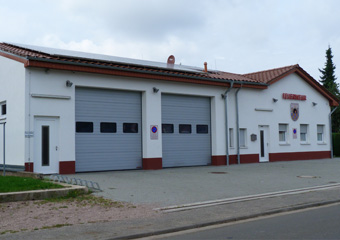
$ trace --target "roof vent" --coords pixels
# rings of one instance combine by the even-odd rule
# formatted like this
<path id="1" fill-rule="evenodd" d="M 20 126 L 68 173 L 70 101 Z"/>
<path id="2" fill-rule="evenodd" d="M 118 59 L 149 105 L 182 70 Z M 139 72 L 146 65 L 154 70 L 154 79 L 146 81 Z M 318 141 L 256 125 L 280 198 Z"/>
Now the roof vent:
<path id="1" fill-rule="evenodd" d="M 168 57 L 167 64 L 171 64 L 174 65 L 175 63 L 175 57 L 172 55 L 171 55 Z"/>

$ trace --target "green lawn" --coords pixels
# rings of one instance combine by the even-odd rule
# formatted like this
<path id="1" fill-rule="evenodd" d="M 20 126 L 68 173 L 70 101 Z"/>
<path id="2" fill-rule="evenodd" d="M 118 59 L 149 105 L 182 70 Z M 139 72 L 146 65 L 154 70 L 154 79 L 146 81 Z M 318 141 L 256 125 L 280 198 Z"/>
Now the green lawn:
<path id="1" fill-rule="evenodd" d="M 25 191 L 32 190 L 48 189 L 63 188 L 63 186 L 49 182 L 43 180 L 24 177 L 8 176 L 0 176 L 0 193 L 11 192 Z"/>

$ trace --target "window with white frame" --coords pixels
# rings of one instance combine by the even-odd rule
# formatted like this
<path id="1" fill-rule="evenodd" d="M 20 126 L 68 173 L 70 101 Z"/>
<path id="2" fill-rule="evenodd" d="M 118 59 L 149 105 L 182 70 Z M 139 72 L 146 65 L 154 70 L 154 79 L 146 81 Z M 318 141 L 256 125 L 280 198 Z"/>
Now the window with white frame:
<path id="1" fill-rule="evenodd" d="M 288 127 L 288 124 L 279 124 L 279 142 L 282 143 L 287 143 L 288 135 L 287 131 Z"/>
<path id="2" fill-rule="evenodd" d="M 303 142 L 307 142 L 308 138 L 308 125 L 306 124 L 300 124 L 300 141 Z"/>
<path id="3" fill-rule="evenodd" d="M 246 137 L 246 129 L 244 128 L 240 128 L 239 136 L 240 138 L 240 147 L 246 148 L 245 147 L 247 146 Z"/>
<path id="4" fill-rule="evenodd" d="M 229 128 L 229 147 L 232 148 L 234 147 L 234 133 L 233 128 Z"/>
<path id="5" fill-rule="evenodd" d="M 2 115 L 2 116 L 7 114 L 7 109 L 6 102 L 2 102 L 4 103 L 0 103 L 0 115 Z"/>
<path id="6" fill-rule="evenodd" d="M 324 142 L 324 125 L 317 125 L 317 141 L 320 142 Z"/>

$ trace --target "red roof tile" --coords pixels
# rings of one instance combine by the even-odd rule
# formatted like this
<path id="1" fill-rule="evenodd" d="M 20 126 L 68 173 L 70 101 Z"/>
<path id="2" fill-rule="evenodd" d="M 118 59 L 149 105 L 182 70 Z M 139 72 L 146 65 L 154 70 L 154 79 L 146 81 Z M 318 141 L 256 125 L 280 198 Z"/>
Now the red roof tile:
<path id="1" fill-rule="evenodd" d="M 31 49 L 25 48 L 10 44 L 4 43 L 0 43 L 0 51 L 1 51 L 25 58 L 36 58 L 40 60 L 53 60 L 58 61 L 64 63 L 93 65 L 91 66 L 96 67 L 112 67 L 119 68 L 127 70 L 140 70 L 147 71 L 155 73 L 168 74 L 174 74 L 178 76 L 185 77 L 191 77 L 204 78 L 208 80 L 215 81 L 213 80 L 239 81 L 247 83 L 261 83 L 256 80 L 240 74 L 235 74 L 226 72 L 218 71 L 201 72 L 181 71 L 169 69 L 163 69 L 155 67 L 146 66 L 123 63 L 115 63 L 108 61 L 102 60 L 86 59 L 74 57 L 61 56 L 55 55 L 51 55 L 46 53 L 35 51 Z"/>
<path id="2" fill-rule="evenodd" d="M 242 75 L 249 78 L 250 78 L 258 82 L 266 83 L 268 84 L 272 81 L 282 76 L 296 68 L 300 66 L 298 65 L 293 65 L 289 66 L 278 68 L 262 71 L 245 74 Z"/>
<path id="3" fill-rule="evenodd" d="M 297 74 L 309 84 L 324 96 L 328 99 L 329 99 L 331 106 L 338 106 L 339 104 L 339 99 L 330 92 L 316 80 L 311 76 L 302 68 L 297 64 L 295 65 L 294 65 L 278 68 L 262 71 L 245 74 L 242 75 L 252 79 L 256 81 L 268 84 L 272 84 L 278 81 L 288 75 L 292 73 L 296 73 Z"/>

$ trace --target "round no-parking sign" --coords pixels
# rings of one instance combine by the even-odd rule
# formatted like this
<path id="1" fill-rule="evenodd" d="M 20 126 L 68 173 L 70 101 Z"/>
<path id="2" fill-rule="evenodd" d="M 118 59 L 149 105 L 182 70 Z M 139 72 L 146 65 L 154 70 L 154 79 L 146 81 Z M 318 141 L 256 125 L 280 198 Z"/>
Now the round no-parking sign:
<path id="1" fill-rule="evenodd" d="M 158 125 L 151 125 L 150 128 L 151 128 L 150 135 L 150 139 L 154 140 L 158 140 Z"/>

